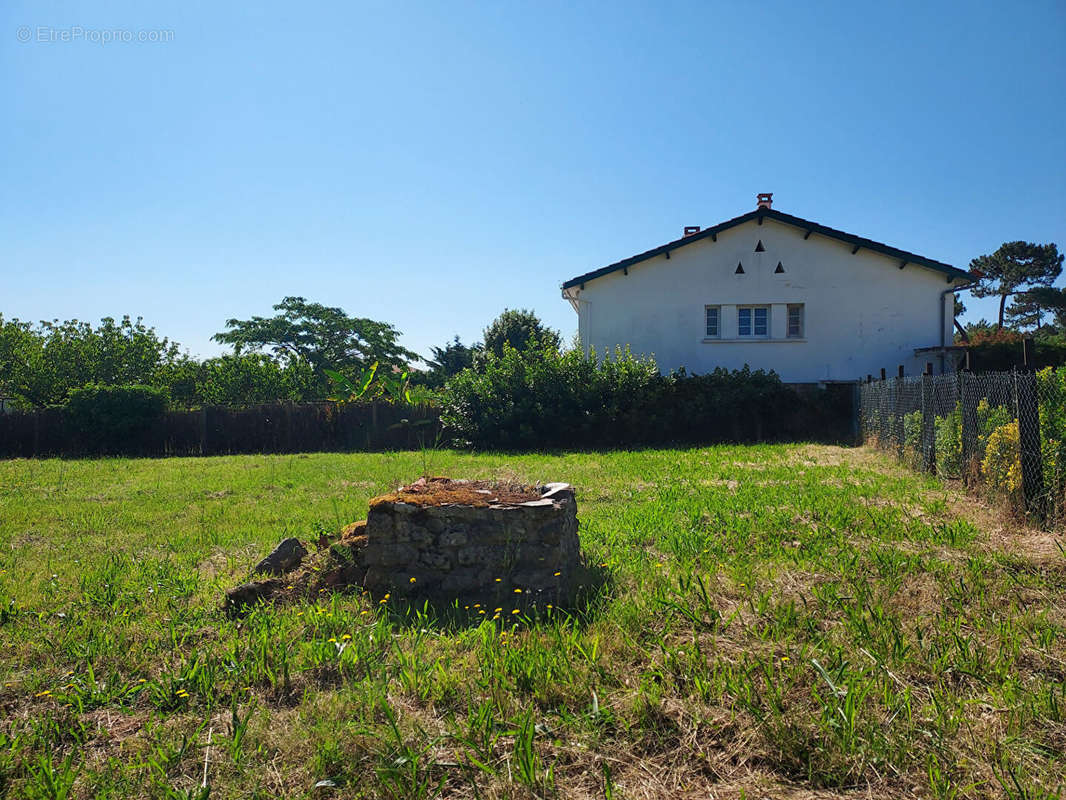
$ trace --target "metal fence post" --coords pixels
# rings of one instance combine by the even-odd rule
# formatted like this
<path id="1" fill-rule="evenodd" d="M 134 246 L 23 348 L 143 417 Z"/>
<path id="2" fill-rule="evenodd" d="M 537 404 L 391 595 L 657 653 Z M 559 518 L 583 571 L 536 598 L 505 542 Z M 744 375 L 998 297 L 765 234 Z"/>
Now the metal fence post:
<path id="1" fill-rule="evenodd" d="M 1043 468 L 1041 452 L 1039 412 L 1035 374 L 1031 372 L 1016 372 L 1014 376 L 1016 412 L 1019 429 L 1019 454 L 1026 511 L 1043 517 L 1044 502 Z"/>

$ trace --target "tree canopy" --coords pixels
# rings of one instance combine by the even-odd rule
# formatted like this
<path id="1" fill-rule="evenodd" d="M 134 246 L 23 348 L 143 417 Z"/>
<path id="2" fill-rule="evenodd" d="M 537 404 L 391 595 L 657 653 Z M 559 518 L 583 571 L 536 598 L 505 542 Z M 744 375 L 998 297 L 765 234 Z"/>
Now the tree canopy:
<path id="1" fill-rule="evenodd" d="M 279 313 L 270 317 L 254 316 L 246 320 L 230 319 L 225 322 L 228 329 L 211 337 L 216 341 L 233 346 L 236 353 L 246 350 L 268 349 L 276 356 L 285 360 L 296 359 L 304 362 L 318 375 L 324 375 L 323 370 L 364 370 L 376 361 L 384 367 L 405 367 L 409 361 L 417 359 L 418 355 L 400 346 L 397 340 L 401 334 L 392 325 L 370 319 L 349 316 L 341 307 L 330 307 L 298 297 L 286 297 L 272 308 Z"/>
<path id="2" fill-rule="evenodd" d="M 551 328 L 546 328 L 533 311 L 522 309 L 505 309 L 483 332 L 485 352 L 493 352 L 498 357 L 503 355 L 505 342 L 520 352 L 534 346 L 547 347 L 558 350 L 561 342 L 559 333 Z"/>
<path id="3" fill-rule="evenodd" d="M 447 342 L 444 347 L 431 347 L 432 359 L 427 362 L 429 369 L 424 376 L 424 383 L 432 388 L 438 388 L 444 385 L 448 379 L 465 369 L 473 366 L 476 354 L 481 351 L 482 346 L 479 342 L 469 346 L 463 344 L 457 334 L 452 341 Z"/>
<path id="4" fill-rule="evenodd" d="M 15 319 L 6 320 L 0 314 L 0 394 L 12 396 L 19 404 L 37 408 L 64 403 L 73 391 L 88 384 L 126 385 L 131 384 L 156 384 L 161 373 L 184 359 L 177 344 L 159 336 L 139 318 L 135 320 L 126 315 L 118 322 L 112 317 L 104 317 L 98 326 L 76 320 L 46 321 L 35 324 Z"/>
<path id="5" fill-rule="evenodd" d="M 1022 241 L 1006 242 L 992 254 L 979 256 L 971 261 L 970 270 L 980 276 L 976 285 L 970 289 L 975 297 L 999 296 L 1000 300 L 999 306 L 998 325 L 1002 329 L 1005 319 L 1005 310 L 1008 297 L 1038 287 L 1049 287 L 1062 272 L 1063 258 L 1054 243 L 1040 245 Z"/>

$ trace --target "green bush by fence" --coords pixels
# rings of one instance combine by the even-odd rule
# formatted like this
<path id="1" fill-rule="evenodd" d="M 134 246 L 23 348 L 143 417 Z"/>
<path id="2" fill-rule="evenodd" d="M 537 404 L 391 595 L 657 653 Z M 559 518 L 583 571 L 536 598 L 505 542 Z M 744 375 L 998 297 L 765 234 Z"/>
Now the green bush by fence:
<path id="1" fill-rule="evenodd" d="M 100 453 L 121 452 L 126 443 L 139 441 L 161 421 L 167 411 L 168 397 L 165 389 L 141 385 L 114 386 L 91 384 L 72 391 L 65 408 L 64 421 L 68 435 L 87 451 Z"/>
<path id="2" fill-rule="evenodd" d="M 963 479 L 981 493 L 1016 510 L 1031 512 L 1057 522 L 1066 516 L 1066 369 L 1045 368 L 1036 373 L 994 373 L 945 375 L 895 379 L 866 384 L 859 390 L 863 438 L 876 445 L 896 451 L 909 466 L 934 471 L 942 477 Z"/>
<path id="3" fill-rule="evenodd" d="M 455 443 L 481 449 L 530 450 L 595 447 L 633 447 L 662 444 L 790 439 L 842 439 L 850 436 L 852 416 L 852 387 L 842 387 L 837 393 L 813 390 L 803 393 L 783 384 L 776 374 L 759 371 L 718 369 L 705 375 L 689 375 L 683 371 L 662 377 L 653 361 L 618 351 L 609 358 L 586 357 L 580 350 L 560 353 L 552 347 L 521 352 L 508 347 L 500 357 L 490 353 L 479 370 L 466 369 L 446 384 L 442 420 Z"/>

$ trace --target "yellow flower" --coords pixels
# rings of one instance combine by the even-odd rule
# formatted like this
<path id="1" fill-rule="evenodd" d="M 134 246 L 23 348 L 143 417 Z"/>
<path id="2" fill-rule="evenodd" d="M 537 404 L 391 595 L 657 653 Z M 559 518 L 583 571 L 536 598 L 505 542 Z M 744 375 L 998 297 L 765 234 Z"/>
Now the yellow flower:
<path id="1" fill-rule="evenodd" d="M 345 634 L 341 637 L 342 639 L 343 640 L 349 640 L 353 637 L 349 634 Z"/>
<path id="2" fill-rule="evenodd" d="M 501 582 L 502 580 L 502 578 L 497 577 L 496 579 L 495 577 L 495 582 Z"/>
<path id="3" fill-rule="evenodd" d="M 364 610 L 360 612 L 360 615 L 366 615 L 370 613 L 368 610 Z"/>
<path id="4" fill-rule="evenodd" d="M 416 582 L 416 578 L 412 576 L 409 580 L 409 583 L 413 584 Z"/>
<path id="5" fill-rule="evenodd" d="M 493 612 L 498 613 L 502 611 L 502 607 L 497 607 L 499 608 L 495 608 Z"/>
<path id="6" fill-rule="evenodd" d="M 546 607 L 549 609 L 552 609 L 553 607 L 553 605 L 549 603 Z"/>
<path id="7" fill-rule="evenodd" d="M 522 591 L 520 588 L 516 588 L 512 591 L 517 594 L 522 593 Z"/>
<path id="8" fill-rule="evenodd" d="M 513 609 L 511 613 L 513 614 L 517 614 L 520 613 L 520 610 L 518 609 Z"/>
<path id="9" fill-rule="evenodd" d="M 481 606 L 482 605 L 478 603 L 473 605 L 474 608 L 480 608 Z"/>
<path id="10" fill-rule="evenodd" d="M 477 612 L 480 614 L 484 614 L 486 613 L 484 609 L 481 609 Z"/>
<path id="11" fill-rule="evenodd" d="M 786 656 L 782 656 L 781 659 L 782 662 L 785 662 L 790 661 L 790 657 Z"/>
<path id="12" fill-rule="evenodd" d="M 327 640 L 332 643 L 336 643 L 337 641 L 338 640 L 334 637 L 331 637 Z"/>
<path id="13" fill-rule="evenodd" d="M 391 593 L 387 593 L 384 595 L 384 599 L 387 600 L 391 597 Z"/>
<path id="14" fill-rule="evenodd" d="M 664 566 L 665 565 L 661 562 L 658 562 L 654 565 L 658 568 L 660 568 Z"/>
<path id="15" fill-rule="evenodd" d="M 44 690 L 44 691 L 36 693 L 35 697 L 44 697 L 49 696 L 52 694 L 51 690 Z"/>
<path id="16" fill-rule="evenodd" d="M 562 572 L 558 571 L 554 573 L 554 576 L 558 577 L 559 575 L 560 577 L 561 573 Z"/>

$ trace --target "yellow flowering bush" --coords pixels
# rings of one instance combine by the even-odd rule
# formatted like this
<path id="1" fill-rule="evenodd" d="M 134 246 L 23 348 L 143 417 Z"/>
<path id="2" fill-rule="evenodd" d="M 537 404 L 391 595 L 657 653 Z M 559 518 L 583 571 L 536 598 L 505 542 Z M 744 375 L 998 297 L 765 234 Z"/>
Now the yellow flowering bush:
<path id="1" fill-rule="evenodd" d="M 987 485 L 996 494 L 1009 496 L 1015 499 L 1020 499 L 1019 495 L 1022 487 L 1022 476 L 1019 443 L 1019 426 L 1017 420 L 1013 420 L 996 428 L 989 434 L 981 469 Z"/>

